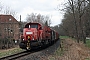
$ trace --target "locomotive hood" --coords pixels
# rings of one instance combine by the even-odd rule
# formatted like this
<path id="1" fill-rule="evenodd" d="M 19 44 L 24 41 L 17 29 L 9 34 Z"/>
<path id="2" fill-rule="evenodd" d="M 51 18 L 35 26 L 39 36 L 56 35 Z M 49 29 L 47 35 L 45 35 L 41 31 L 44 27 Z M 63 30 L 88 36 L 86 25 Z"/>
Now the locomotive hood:
<path id="1" fill-rule="evenodd" d="M 27 36 L 28 35 L 33 34 L 37 32 L 37 29 L 35 28 L 32 28 L 25 30 Z"/>
<path id="2" fill-rule="evenodd" d="M 29 40 L 35 40 L 37 37 L 37 29 L 35 28 L 25 28 L 24 31 L 23 36 L 24 34 L 25 40 L 31 39 Z"/>

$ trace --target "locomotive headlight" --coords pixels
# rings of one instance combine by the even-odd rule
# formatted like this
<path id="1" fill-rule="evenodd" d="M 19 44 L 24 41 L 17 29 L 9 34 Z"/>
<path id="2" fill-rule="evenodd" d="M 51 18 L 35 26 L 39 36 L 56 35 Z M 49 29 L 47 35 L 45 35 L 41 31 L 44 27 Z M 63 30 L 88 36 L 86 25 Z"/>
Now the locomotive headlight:
<path id="1" fill-rule="evenodd" d="M 23 40 L 24 42 L 24 39 Z"/>
<path id="2" fill-rule="evenodd" d="M 35 38 L 31 39 L 34 40 L 34 39 Z"/>

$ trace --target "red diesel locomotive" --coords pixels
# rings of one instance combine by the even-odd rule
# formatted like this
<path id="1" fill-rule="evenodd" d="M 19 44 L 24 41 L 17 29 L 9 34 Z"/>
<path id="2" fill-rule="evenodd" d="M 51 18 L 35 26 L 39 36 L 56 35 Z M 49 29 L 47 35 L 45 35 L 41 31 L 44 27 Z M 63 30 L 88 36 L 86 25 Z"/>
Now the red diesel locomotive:
<path id="1" fill-rule="evenodd" d="M 20 45 L 19 43 L 20 48 L 29 50 L 34 47 L 37 46 L 35 47 L 45 45 L 47 44 L 50 44 L 59 39 L 59 34 L 53 30 L 51 29 L 49 28 L 51 27 L 46 26 L 42 27 L 41 24 L 37 23 L 27 23 L 24 28 L 23 31 L 23 35 L 21 36 L 21 40 Z"/>

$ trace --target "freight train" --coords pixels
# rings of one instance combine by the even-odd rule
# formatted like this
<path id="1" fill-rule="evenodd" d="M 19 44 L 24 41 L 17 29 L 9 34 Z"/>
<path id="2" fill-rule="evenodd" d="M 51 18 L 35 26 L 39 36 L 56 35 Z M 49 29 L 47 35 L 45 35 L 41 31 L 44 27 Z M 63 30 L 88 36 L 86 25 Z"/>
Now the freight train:
<path id="1" fill-rule="evenodd" d="M 42 24 L 36 23 L 27 23 L 24 28 L 23 31 L 23 33 L 21 37 L 21 41 L 19 45 L 21 49 L 24 49 L 29 50 L 33 48 L 34 47 L 40 46 L 44 45 L 51 44 L 55 41 L 57 41 L 59 38 L 59 34 L 55 31 L 50 28 L 51 27 L 45 26 L 40 25 Z"/>

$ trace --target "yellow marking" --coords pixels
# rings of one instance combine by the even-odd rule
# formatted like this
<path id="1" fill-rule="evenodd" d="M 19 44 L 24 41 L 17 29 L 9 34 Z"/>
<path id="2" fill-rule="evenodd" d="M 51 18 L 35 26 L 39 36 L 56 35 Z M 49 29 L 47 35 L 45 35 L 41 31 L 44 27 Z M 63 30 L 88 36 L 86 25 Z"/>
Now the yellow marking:
<path id="1" fill-rule="evenodd" d="M 30 49 L 30 39 L 29 41 L 30 37 L 31 36 L 28 36 L 27 47 L 27 49 Z"/>
<path id="2" fill-rule="evenodd" d="M 30 36 L 28 36 L 28 39 L 30 39 Z"/>
<path id="3" fill-rule="evenodd" d="M 28 39 L 27 45 L 27 49 L 30 49 L 30 41 Z"/>

